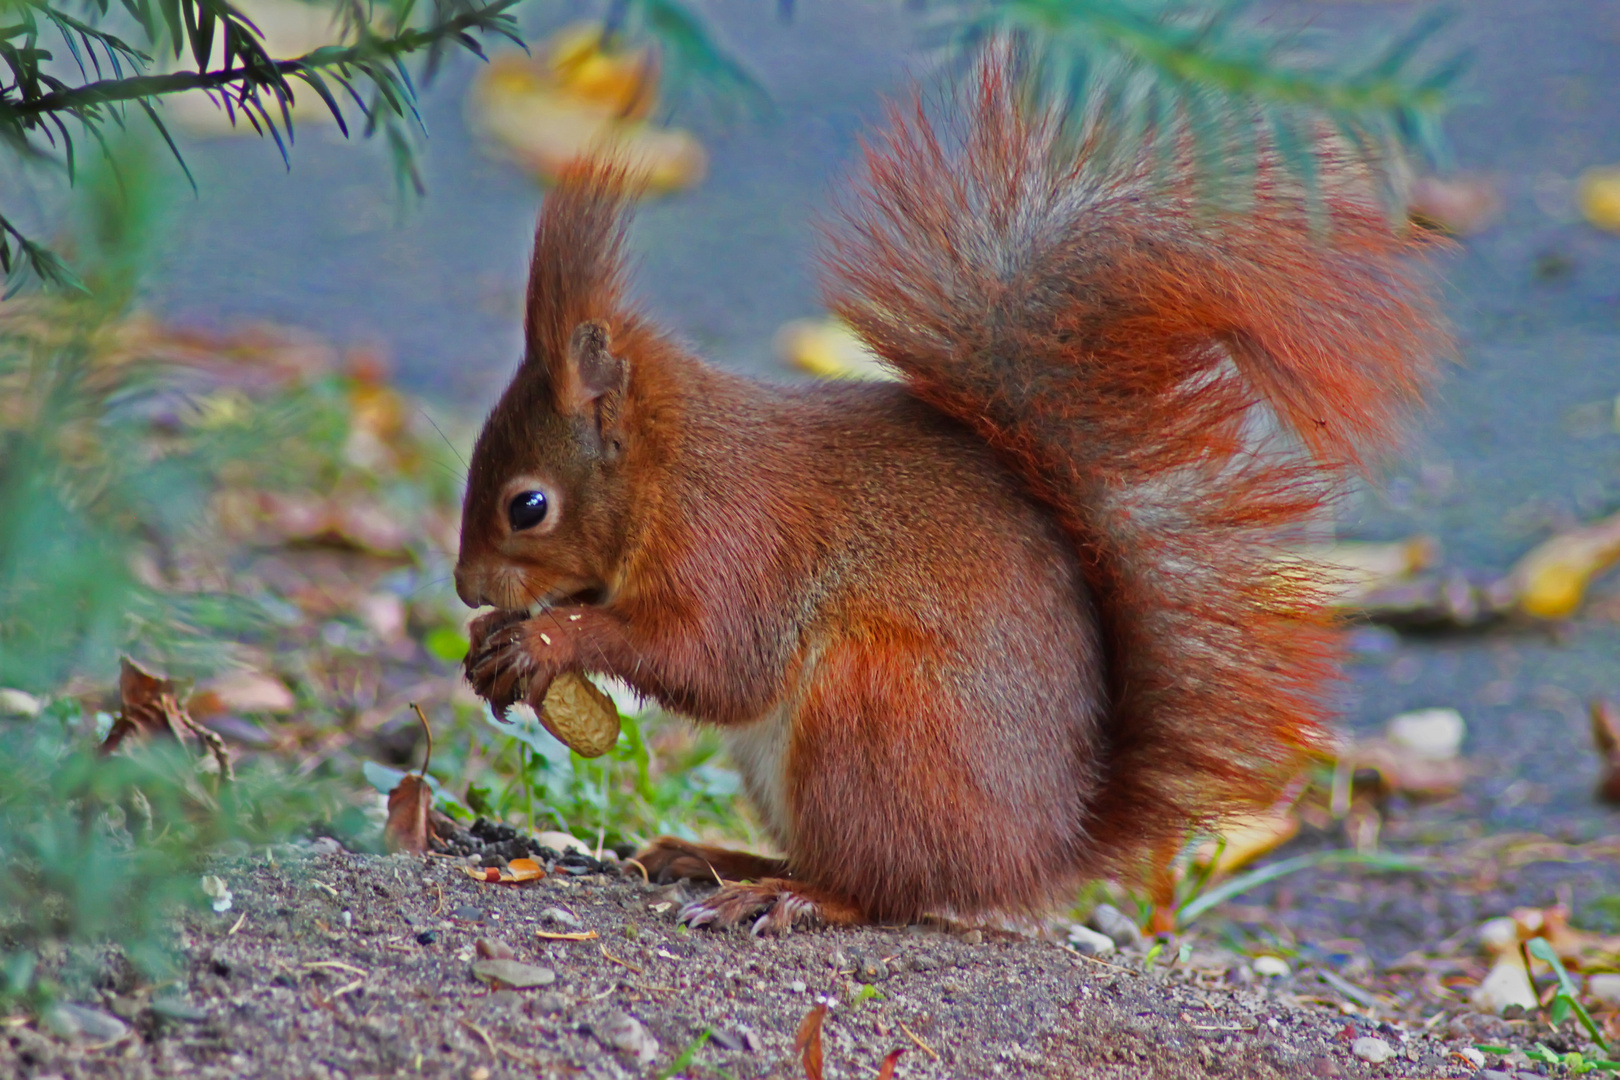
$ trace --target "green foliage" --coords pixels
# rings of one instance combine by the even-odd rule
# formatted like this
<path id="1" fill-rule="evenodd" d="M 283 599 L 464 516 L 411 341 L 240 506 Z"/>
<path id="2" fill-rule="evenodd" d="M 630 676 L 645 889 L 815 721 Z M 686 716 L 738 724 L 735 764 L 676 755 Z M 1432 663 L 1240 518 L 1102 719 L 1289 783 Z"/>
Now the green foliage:
<path id="1" fill-rule="evenodd" d="M 1228 879 L 1208 889 L 1208 874 L 1199 879 L 1196 889 L 1183 899 L 1177 910 L 1178 924 L 1185 926 L 1220 904 L 1262 884 L 1308 869 L 1332 866 L 1359 866 L 1385 872 L 1421 872 L 1429 868 L 1425 860 L 1391 854 L 1366 853 L 1334 849 L 1307 853 L 1260 866 Z"/>
<path id="2" fill-rule="evenodd" d="M 76 673 L 112 674 L 118 652 L 134 647 L 143 658 L 179 671 L 198 672 L 219 661 L 218 635 L 253 616 L 234 598 L 166 588 L 135 571 L 139 559 L 160 576 L 179 545 L 192 538 L 223 475 L 248 476 L 268 485 L 305 481 L 336 457 L 345 429 L 344 413 L 327 390 L 317 386 L 272 396 L 257 407 L 232 407 L 234 399 L 190 397 L 167 376 L 167 369 L 127 347 L 122 320 L 147 238 L 159 217 L 149 156 L 128 145 L 118 175 L 99 164 L 85 186 L 82 251 L 92 291 L 14 301 L 0 324 L 0 643 L 0 685 L 50 692 Z"/>
<path id="3" fill-rule="evenodd" d="M 77 172 L 80 144 L 88 138 L 106 155 L 109 126 L 122 128 L 131 107 L 141 110 L 184 170 L 186 164 L 158 109 L 164 96 L 187 91 L 205 91 L 231 118 L 274 140 L 288 166 L 294 131 L 290 109 L 299 93 L 317 94 L 346 137 L 351 133 L 345 107 L 358 111 L 363 135 L 383 134 L 401 187 L 423 191 L 413 130 L 423 131 L 417 110 L 418 84 L 430 82 L 448 51 L 460 48 L 484 58 L 480 37 L 504 38 L 522 46 L 514 13 L 523 0 L 373 0 L 314 0 L 333 9 L 333 41 L 297 57 L 271 57 L 258 26 L 226 0 L 120 0 L 115 12 L 109 0 L 0 0 L 0 142 L 22 160 L 59 164 L 72 182 Z M 699 19 L 675 0 L 634 0 L 615 9 L 613 31 L 656 42 L 678 87 L 711 84 L 721 98 L 761 99 L 764 93 L 745 69 L 716 46 Z M 29 237 L 0 211 L 0 274 L 11 292 L 33 279 L 69 288 L 83 285 L 62 259 Z M 49 45 L 64 46 L 80 75 L 76 83 L 63 78 Z M 111 16 L 132 24 L 133 43 L 103 28 Z M 153 66 L 169 56 L 180 70 L 154 74 Z M 405 62 L 420 59 L 421 68 L 414 79 Z"/>
<path id="4" fill-rule="evenodd" d="M 1328 60 L 1301 49 L 1299 37 L 1258 26 L 1239 0 L 959 0 L 942 6 L 944 54 L 958 65 L 998 41 L 1012 41 L 1034 97 L 1061 107 L 1077 137 L 1115 131 L 1120 149 L 1133 152 L 1144 142 L 1168 149 L 1190 131 L 1196 151 L 1212 154 L 1234 140 L 1249 147 L 1265 143 L 1307 186 L 1315 183 L 1314 137 L 1325 123 L 1339 129 L 1353 150 L 1375 156 L 1403 148 L 1433 154 L 1440 150 L 1438 118 L 1466 58 L 1428 59 L 1443 17 L 1430 15 L 1349 59 Z M 347 136 L 346 107 L 358 113 L 364 135 L 383 134 L 402 189 L 422 190 L 416 147 L 418 83 L 429 82 L 448 51 L 461 48 L 483 57 L 481 37 L 520 41 L 515 14 L 524 0 L 374 0 L 313 0 L 333 8 L 333 41 L 297 57 L 270 57 L 258 26 L 224 0 L 97 0 L 0 0 L 0 142 L 22 160 L 55 163 L 72 179 L 86 138 L 107 154 L 107 134 L 137 108 L 185 163 L 158 110 L 164 95 L 186 91 L 206 91 L 231 118 L 274 140 L 290 166 L 291 106 L 299 93 L 317 94 Z M 703 20 L 677 0 L 608 0 L 606 31 L 655 45 L 677 100 L 696 90 L 721 107 L 764 105 L 767 94 L 746 68 L 717 44 Z M 0 275 L 12 291 L 31 280 L 83 287 L 70 267 L 0 211 Z M 67 79 L 52 46 L 64 47 L 80 78 Z M 129 40 L 107 30 L 108 22 L 127 24 Z M 421 68 L 414 79 L 405 62 L 418 60 Z M 153 72 L 167 58 L 178 70 Z"/>
<path id="5" fill-rule="evenodd" d="M 433 772 L 446 779 L 429 778 L 439 810 L 464 820 L 476 815 L 522 824 L 532 831 L 555 828 L 592 841 L 600 833 L 605 844 L 639 843 L 664 833 L 697 839 L 700 828 L 745 838 L 749 828 L 738 815 L 739 776 L 721 763 L 719 738 L 712 732 L 696 732 L 683 721 L 661 716 L 621 715 L 621 734 L 617 745 L 601 758 L 585 759 L 551 736 L 527 708 L 514 709 L 503 723 L 486 707 L 465 711 L 449 731 L 436 734 Z M 381 792 L 392 790 L 404 773 L 368 762 L 365 777 Z M 461 800 L 451 793 L 452 784 L 467 792 Z"/>
<path id="6" fill-rule="evenodd" d="M 1592 1039 L 1606 1055 L 1610 1051 L 1598 1025 L 1579 1000 L 1577 989 L 1553 947 L 1545 938 L 1537 937 L 1527 943 L 1527 949 L 1530 955 L 1548 964 L 1553 971 L 1559 987 L 1549 1007 L 1549 1020 L 1555 1025 L 1560 1024 L 1573 1013 Z"/>
<path id="7" fill-rule="evenodd" d="M 1110 143 L 1093 148 L 1136 156 L 1144 145 L 1161 153 L 1180 152 L 1184 135 L 1192 135 L 1192 152 L 1216 158 L 1227 146 L 1268 147 L 1307 188 L 1315 188 L 1316 160 L 1313 148 L 1324 125 L 1338 129 L 1352 151 L 1376 157 L 1405 150 L 1438 157 L 1444 152 L 1438 124 L 1450 90 L 1468 62 L 1464 54 L 1429 60 L 1444 14 L 1424 14 L 1403 33 L 1365 44 L 1360 51 L 1333 56 L 1303 48 L 1300 36 L 1249 20 L 1247 0 L 963 0 L 944 28 L 950 51 L 960 59 L 1010 40 L 1034 99 L 1058 107 L 1076 141 L 1110 135 Z M 1213 194 L 1242 190 L 1218 170 L 1199 170 Z"/>
<path id="8" fill-rule="evenodd" d="M 159 741 L 105 758 L 76 719 L 77 702 L 58 701 L 38 720 L 0 722 L 0 830 L 0 997 L 49 997 L 54 988 L 34 978 L 40 950 L 114 942 L 145 977 L 158 977 L 170 965 L 168 921 L 181 905 L 199 906 L 205 901 L 199 882 L 211 852 L 279 841 L 319 819 L 336 819 L 351 832 L 361 826 L 360 816 L 308 779 L 292 784 L 279 768 L 262 764 L 240 770 L 235 782 L 224 784 L 199 772 L 198 760 L 172 741 Z"/>

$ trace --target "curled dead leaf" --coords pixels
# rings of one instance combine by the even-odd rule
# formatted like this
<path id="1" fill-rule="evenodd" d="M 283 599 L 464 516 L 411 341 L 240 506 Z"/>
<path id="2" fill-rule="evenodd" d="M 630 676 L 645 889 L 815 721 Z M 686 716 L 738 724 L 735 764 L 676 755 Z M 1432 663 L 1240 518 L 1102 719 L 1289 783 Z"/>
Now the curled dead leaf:
<path id="1" fill-rule="evenodd" d="M 493 57 L 473 87 L 467 103 L 474 126 L 493 139 L 516 163 L 550 181 L 577 161 L 589 159 L 611 162 L 639 179 L 650 192 L 686 189 L 702 179 L 708 163 L 702 144 L 688 131 L 658 126 L 648 117 L 656 100 L 658 74 L 655 54 L 645 50 L 624 50 L 609 44 L 601 26 L 588 24 L 567 28 L 538 46 L 532 55 L 504 54 Z"/>
<path id="2" fill-rule="evenodd" d="M 389 794 L 387 802 L 387 819 L 384 830 L 385 846 L 392 852 L 426 853 L 434 834 L 430 821 L 433 792 L 423 776 L 408 773 Z"/>
<path id="3" fill-rule="evenodd" d="M 505 867 L 463 867 L 464 871 L 473 879 L 486 883 L 516 885 L 545 878 L 545 872 L 533 859 L 521 858 L 513 860 Z"/>
<path id="4" fill-rule="evenodd" d="M 823 1080 L 823 1056 L 821 1040 L 821 1027 L 827 1011 L 826 1003 L 818 1003 L 803 1019 L 796 1033 L 794 1046 L 795 1052 L 800 1054 L 802 1063 L 808 1080 Z"/>
<path id="5" fill-rule="evenodd" d="M 514 879 L 519 882 L 537 880 L 545 876 L 545 872 L 534 860 L 527 858 L 519 858 L 510 861 L 508 867 Z"/>
<path id="6" fill-rule="evenodd" d="M 1611 701 L 1600 698 L 1593 701 L 1590 708 L 1592 731 L 1595 747 L 1601 758 L 1601 774 L 1596 794 L 1600 800 L 1611 803 L 1620 803 L 1620 708 Z"/>
<path id="7" fill-rule="evenodd" d="M 1193 856 L 1199 866 L 1211 866 L 1215 874 L 1227 874 L 1293 839 L 1301 825 L 1291 807 L 1279 807 L 1265 813 L 1229 818 L 1218 826 L 1219 841 L 1206 841 Z"/>
<path id="8" fill-rule="evenodd" d="M 188 702 L 188 710 L 197 717 L 209 717 L 224 713 L 249 714 L 283 714 L 292 712 L 296 707 L 296 699 L 284 682 L 274 676 L 260 671 L 239 669 L 223 673 L 202 684 Z"/>
<path id="9" fill-rule="evenodd" d="M 1526 614 L 1539 619 L 1560 619 L 1572 615 L 1580 605 L 1590 579 L 1620 560 L 1620 513 L 1549 538 L 1522 557 L 1509 575 L 1519 607 Z"/>
<path id="10" fill-rule="evenodd" d="M 611 698 L 581 674 L 569 672 L 557 677 L 548 690 L 538 717 L 546 728 L 561 741 L 583 757 L 598 757 L 610 750 L 617 742 L 620 731 L 620 715 Z"/>
<path id="11" fill-rule="evenodd" d="M 231 780 L 233 775 L 228 749 L 218 734 L 193 720 L 179 700 L 176 681 L 153 673 L 124 656 L 121 660 L 120 685 L 121 710 L 101 747 L 102 753 L 111 753 L 128 737 L 139 739 L 166 734 L 183 743 L 189 735 L 212 755 L 222 780 Z"/>
<path id="12" fill-rule="evenodd" d="M 825 318 L 795 320 L 781 326 L 775 337 L 775 349 L 784 362 L 810 374 L 826 379 L 869 381 L 891 381 L 897 377 L 895 371 L 883 362 L 849 326 L 840 320 Z"/>

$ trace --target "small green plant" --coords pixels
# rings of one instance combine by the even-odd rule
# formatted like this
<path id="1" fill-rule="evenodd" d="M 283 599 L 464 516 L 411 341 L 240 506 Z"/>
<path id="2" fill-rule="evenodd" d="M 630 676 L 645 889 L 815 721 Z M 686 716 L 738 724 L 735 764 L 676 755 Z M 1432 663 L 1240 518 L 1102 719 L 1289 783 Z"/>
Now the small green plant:
<path id="1" fill-rule="evenodd" d="M 1307 853 L 1258 867 L 1207 888 L 1209 880 L 1207 875 L 1202 878 L 1198 889 L 1182 903 L 1177 912 L 1178 924 L 1186 926 L 1220 904 L 1261 885 L 1304 870 L 1334 866 L 1358 866 L 1385 872 L 1423 872 L 1429 868 L 1425 860 L 1391 854 L 1365 853 L 1335 849 Z"/>
<path id="2" fill-rule="evenodd" d="M 1604 1038 L 1600 1027 L 1579 999 L 1578 988 L 1549 941 L 1540 936 L 1527 942 L 1525 947 L 1530 956 L 1549 964 L 1556 982 L 1554 995 L 1547 1007 L 1547 1019 L 1555 1027 L 1574 1016 L 1603 1056 L 1589 1060 L 1580 1052 L 1558 1052 L 1539 1040 L 1523 1053 L 1533 1062 L 1565 1068 L 1570 1075 L 1583 1075 L 1594 1071 L 1620 1072 L 1620 1060 L 1614 1060 L 1609 1044 Z M 1509 1054 L 1513 1048 L 1493 1045 L 1478 1045 L 1482 1052 L 1503 1055 Z"/>
<path id="3" fill-rule="evenodd" d="M 170 919 L 182 906 L 201 907 L 207 902 L 200 881 L 212 854 L 280 841 L 324 819 L 340 832 L 358 836 L 366 822 L 327 785 L 306 780 L 293 784 L 278 765 L 261 762 L 240 770 L 232 783 L 199 773 L 198 760 L 173 741 L 157 740 L 106 756 L 95 750 L 95 730 L 82 721 L 78 701 L 51 701 L 38 718 L 0 722 L 0 839 L 0 998 L 41 1004 L 65 990 L 78 989 L 92 974 L 94 948 L 111 941 L 142 977 L 155 980 L 170 970 Z M 70 960 L 47 976 L 38 963 L 42 953 L 65 951 Z"/>
<path id="4" fill-rule="evenodd" d="M 638 843 L 665 832 L 696 839 L 700 830 L 747 840 L 757 839 L 738 809 L 740 778 L 721 762 L 719 737 L 666 716 L 622 714 L 619 744 L 600 758 L 583 758 L 549 734 L 528 709 L 513 709 L 505 721 L 497 720 L 486 706 L 464 712 L 455 726 L 438 741 L 436 778 L 429 776 L 439 810 L 464 821 L 475 814 L 526 826 L 530 831 L 556 829 L 609 846 Z M 392 789 L 404 773 L 369 762 L 364 768 L 368 780 L 382 793 Z M 466 792 L 459 799 L 452 788 Z"/>

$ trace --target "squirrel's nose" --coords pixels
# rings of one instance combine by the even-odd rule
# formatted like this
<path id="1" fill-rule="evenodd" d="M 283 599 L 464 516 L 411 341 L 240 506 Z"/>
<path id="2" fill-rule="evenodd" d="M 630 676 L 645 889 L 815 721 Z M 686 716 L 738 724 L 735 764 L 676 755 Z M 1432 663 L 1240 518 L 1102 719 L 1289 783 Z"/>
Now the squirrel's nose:
<path id="1" fill-rule="evenodd" d="M 481 592 L 481 582 L 476 580 L 477 576 L 472 573 L 459 563 L 454 570 L 454 578 L 457 595 L 469 608 L 477 608 L 487 604 Z"/>

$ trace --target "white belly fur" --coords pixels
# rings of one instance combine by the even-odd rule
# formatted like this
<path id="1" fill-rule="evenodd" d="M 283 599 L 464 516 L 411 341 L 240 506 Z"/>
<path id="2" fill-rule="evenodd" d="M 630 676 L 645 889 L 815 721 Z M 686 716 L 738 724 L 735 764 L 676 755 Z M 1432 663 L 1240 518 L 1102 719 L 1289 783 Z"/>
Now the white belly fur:
<path id="1" fill-rule="evenodd" d="M 791 808 L 788 800 L 786 768 L 795 702 L 790 699 L 780 703 L 763 717 L 747 725 L 727 729 L 723 734 L 724 741 L 742 776 L 746 792 L 760 814 L 768 833 L 782 851 L 790 850 L 794 832 Z"/>

